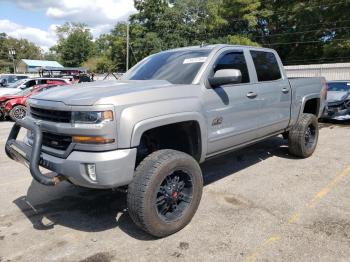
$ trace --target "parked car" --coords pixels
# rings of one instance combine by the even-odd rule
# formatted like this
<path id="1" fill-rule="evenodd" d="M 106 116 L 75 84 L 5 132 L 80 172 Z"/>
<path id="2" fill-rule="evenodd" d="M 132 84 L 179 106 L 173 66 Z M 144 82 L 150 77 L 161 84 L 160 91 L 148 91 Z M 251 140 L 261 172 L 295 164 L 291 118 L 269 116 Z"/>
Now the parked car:
<path id="1" fill-rule="evenodd" d="M 0 96 L 0 120 L 3 120 L 5 118 L 4 109 L 6 102 L 9 100 L 17 97 L 17 95 L 2 95 L 4 96 Z M 20 93 L 25 92 L 27 91 L 23 91 Z M 29 89 L 28 91 L 30 91 Z"/>
<path id="2" fill-rule="evenodd" d="M 0 87 L 5 87 L 19 80 L 28 78 L 28 76 L 22 75 L 6 74 L 0 76 Z"/>
<path id="3" fill-rule="evenodd" d="M 342 120 L 346 120 L 350 119 L 350 81 L 332 81 L 327 83 L 328 85 L 327 105 L 327 109 L 322 117 L 322 118 L 327 119 Z"/>
<path id="4" fill-rule="evenodd" d="M 6 87 L 0 88 L 0 95 L 9 95 L 18 93 L 22 90 L 24 90 L 32 87 L 38 85 L 45 84 L 49 84 L 53 82 L 60 82 L 64 84 L 70 84 L 70 82 L 68 79 L 58 78 L 29 78 L 27 79 L 23 79 L 16 82 Z"/>
<path id="5" fill-rule="evenodd" d="M 60 82 L 51 81 L 51 84 L 37 85 L 32 88 L 24 90 L 19 93 L 15 95 L 9 95 L 0 97 L 0 114 L 4 119 L 8 116 L 14 121 L 24 118 L 27 114 L 26 103 L 29 98 L 30 97 L 57 86 L 66 85 L 66 83 Z"/>
<path id="6" fill-rule="evenodd" d="M 283 134 L 288 137 L 290 154 L 302 158 L 310 157 L 316 148 L 319 132 L 317 121 L 325 106 L 326 84 L 324 78 L 312 78 L 288 79 L 277 52 L 271 49 L 253 47 L 222 45 L 212 45 L 171 50 L 152 55 L 144 59 L 127 72 L 120 81 L 100 81 L 78 85 L 69 89 L 49 90 L 28 100 L 29 114 L 13 126 L 6 145 L 7 155 L 15 161 L 29 163 L 31 176 L 41 184 L 53 186 L 64 180 L 83 187 L 106 189 L 120 187 L 127 191 L 127 202 L 129 215 L 136 224 L 151 235 L 162 237 L 178 232 L 189 223 L 196 211 L 202 195 L 203 179 L 199 164 L 212 157 L 247 146 L 272 136 Z M 30 130 L 23 142 L 15 140 L 22 126 Z M 47 176 L 39 170 L 40 165 L 54 172 L 56 176 Z"/>

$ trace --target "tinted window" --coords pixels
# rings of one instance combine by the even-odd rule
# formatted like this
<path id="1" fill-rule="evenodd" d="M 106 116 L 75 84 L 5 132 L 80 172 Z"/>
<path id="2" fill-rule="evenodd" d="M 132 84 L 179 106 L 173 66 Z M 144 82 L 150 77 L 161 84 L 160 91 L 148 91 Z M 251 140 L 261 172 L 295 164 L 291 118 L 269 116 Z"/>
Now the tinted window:
<path id="1" fill-rule="evenodd" d="M 224 55 L 220 58 L 215 66 L 214 71 L 215 72 L 222 69 L 237 69 L 241 71 L 242 77 L 242 83 L 247 83 L 251 80 L 249 80 L 249 75 L 247 66 L 245 58 L 243 52 L 231 52 L 233 53 L 228 53 Z"/>
<path id="2" fill-rule="evenodd" d="M 174 84 L 191 84 L 210 52 L 211 51 L 207 49 L 196 51 L 191 50 L 183 51 L 173 51 L 161 53 L 151 56 L 142 61 L 130 70 L 122 79 L 137 80 L 166 80 Z"/>
<path id="3" fill-rule="evenodd" d="M 334 83 L 330 82 L 332 83 L 328 83 L 328 90 L 331 91 L 349 91 L 350 89 L 350 83 L 346 82 L 332 82 Z"/>
<path id="4" fill-rule="evenodd" d="M 258 51 L 250 51 L 250 54 L 251 53 L 258 77 L 258 81 L 269 81 L 276 80 L 281 78 L 281 74 L 277 60 L 274 54 L 270 52 Z"/>
<path id="5" fill-rule="evenodd" d="M 31 80 L 29 81 L 24 85 L 27 87 L 31 87 L 35 85 L 36 85 L 36 81 L 35 80 Z"/>

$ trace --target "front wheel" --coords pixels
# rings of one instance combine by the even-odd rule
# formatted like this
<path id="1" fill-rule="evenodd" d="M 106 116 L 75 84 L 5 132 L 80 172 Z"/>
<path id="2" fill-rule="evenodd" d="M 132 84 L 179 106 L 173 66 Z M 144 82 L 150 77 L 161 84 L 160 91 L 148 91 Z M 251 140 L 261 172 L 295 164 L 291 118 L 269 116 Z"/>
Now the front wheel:
<path id="1" fill-rule="evenodd" d="M 316 116 L 312 114 L 303 114 L 293 128 L 289 132 L 289 152 L 297 157 L 306 158 L 312 155 L 316 148 L 318 140 L 319 132 L 318 122 Z"/>
<path id="2" fill-rule="evenodd" d="M 18 105 L 13 107 L 9 114 L 12 120 L 14 121 L 22 119 L 26 116 L 27 112 L 26 107 L 21 105 Z"/>
<path id="3" fill-rule="evenodd" d="M 137 226 L 150 234 L 157 237 L 164 237 L 172 234 L 180 230 L 190 222 L 196 211 L 199 205 L 202 193 L 203 181 L 201 170 L 195 159 L 184 153 L 173 150 L 160 150 L 151 154 L 142 161 L 137 168 L 132 182 L 128 188 L 127 203 L 130 216 Z"/>

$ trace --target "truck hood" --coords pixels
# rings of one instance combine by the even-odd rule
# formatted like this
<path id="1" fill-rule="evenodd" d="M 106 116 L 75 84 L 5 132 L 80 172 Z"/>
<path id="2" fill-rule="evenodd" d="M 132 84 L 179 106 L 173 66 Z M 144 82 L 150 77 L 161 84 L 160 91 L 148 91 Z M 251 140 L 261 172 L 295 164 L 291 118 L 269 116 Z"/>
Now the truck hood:
<path id="1" fill-rule="evenodd" d="M 349 97 L 350 93 L 349 91 L 328 91 L 327 98 L 327 102 L 332 103 L 336 102 L 340 102 L 344 100 Z"/>
<path id="2" fill-rule="evenodd" d="M 164 80 L 127 80 L 123 81 L 111 80 L 106 80 L 104 81 L 98 81 L 90 83 L 85 83 L 69 86 L 59 86 L 46 91 L 37 95 L 33 95 L 31 99 L 61 102 L 67 105 L 86 106 L 108 103 L 108 100 L 114 97 L 141 91 L 170 87 L 172 84 Z"/>

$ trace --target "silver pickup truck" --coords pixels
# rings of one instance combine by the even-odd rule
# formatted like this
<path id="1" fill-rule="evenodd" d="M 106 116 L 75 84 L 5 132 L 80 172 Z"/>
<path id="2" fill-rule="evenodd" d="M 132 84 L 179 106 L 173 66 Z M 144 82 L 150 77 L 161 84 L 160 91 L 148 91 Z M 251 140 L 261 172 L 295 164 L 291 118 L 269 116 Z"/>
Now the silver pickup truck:
<path id="1" fill-rule="evenodd" d="M 267 138 L 281 134 L 289 140 L 289 150 L 292 155 L 303 158 L 308 157 L 314 152 L 318 138 L 318 118 L 325 108 L 326 87 L 325 80 L 321 78 L 288 79 L 278 55 L 274 50 L 243 46 L 214 45 L 208 46 L 182 48 L 163 52 L 147 57 L 126 73 L 120 81 L 103 81 L 78 85 L 68 89 L 58 87 L 31 98 L 28 102 L 28 116 L 14 124 L 6 144 L 7 155 L 14 160 L 27 164 L 34 179 L 45 185 L 54 185 L 65 180 L 82 187 L 108 189 L 124 187 L 127 191 L 127 201 L 129 214 L 135 223 L 148 233 L 158 237 L 166 236 L 176 232 L 188 224 L 197 210 L 202 195 L 203 179 L 199 164 L 211 157 L 247 146 Z M 29 130 L 24 141 L 16 140 L 21 127 Z M 55 175 L 44 174 L 40 166 L 52 171 Z"/>

